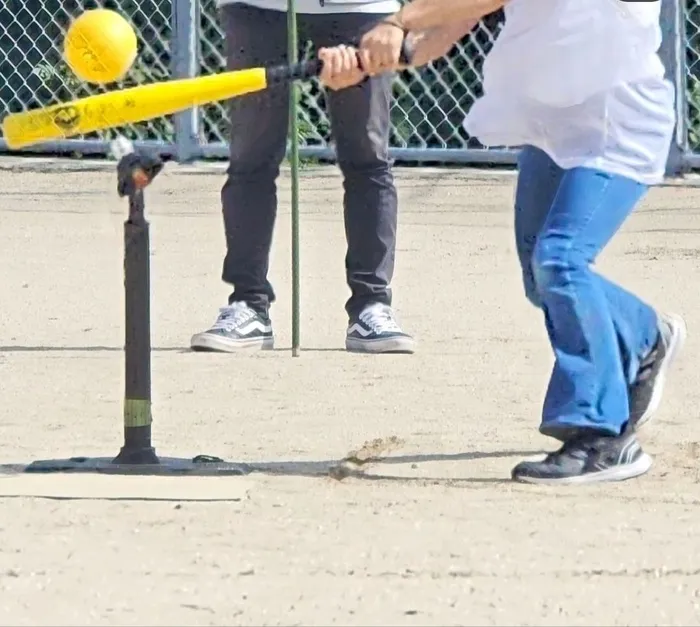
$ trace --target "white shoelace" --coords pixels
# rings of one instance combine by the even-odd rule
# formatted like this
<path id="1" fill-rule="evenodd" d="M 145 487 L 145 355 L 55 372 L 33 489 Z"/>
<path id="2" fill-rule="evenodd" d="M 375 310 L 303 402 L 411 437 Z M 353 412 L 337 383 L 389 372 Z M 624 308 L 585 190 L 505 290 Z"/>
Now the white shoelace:
<path id="1" fill-rule="evenodd" d="M 360 321 L 377 334 L 394 332 L 398 334 L 402 332 L 394 317 L 393 312 L 390 307 L 382 304 L 374 304 L 364 309 L 359 316 Z"/>
<path id="2" fill-rule="evenodd" d="M 212 325 L 212 330 L 222 330 L 227 332 L 231 332 L 256 316 L 258 314 L 243 301 L 237 301 L 228 306 L 220 308 L 220 312 L 216 322 Z"/>

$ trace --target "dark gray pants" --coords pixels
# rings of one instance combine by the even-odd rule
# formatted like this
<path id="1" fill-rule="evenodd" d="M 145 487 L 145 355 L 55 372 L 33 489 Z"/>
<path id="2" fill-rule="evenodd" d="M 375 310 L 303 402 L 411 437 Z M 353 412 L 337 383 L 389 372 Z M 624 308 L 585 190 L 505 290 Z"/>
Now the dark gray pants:
<path id="1" fill-rule="evenodd" d="M 336 144 L 338 163 L 344 177 L 344 212 L 347 243 L 346 270 L 351 296 L 346 305 L 349 316 L 356 314 L 369 302 L 391 303 L 390 283 L 394 269 L 397 215 L 397 200 L 388 153 L 392 75 L 372 78 L 359 86 L 327 94 L 332 134 Z M 229 301 L 244 300 L 260 311 L 266 312 L 276 296 L 267 278 L 271 243 L 277 207 L 276 182 L 285 153 L 288 128 L 288 87 L 281 86 L 234 99 L 230 103 L 230 161 L 227 180 L 221 192 L 227 245 L 222 279 L 235 287 Z M 232 70 L 287 62 L 286 13 L 236 4 L 223 7 L 222 15 L 226 33 L 228 69 Z M 317 48 L 352 41 L 364 27 L 382 17 L 375 14 L 348 14 L 337 15 L 298 15 L 300 41 L 311 40 Z"/>

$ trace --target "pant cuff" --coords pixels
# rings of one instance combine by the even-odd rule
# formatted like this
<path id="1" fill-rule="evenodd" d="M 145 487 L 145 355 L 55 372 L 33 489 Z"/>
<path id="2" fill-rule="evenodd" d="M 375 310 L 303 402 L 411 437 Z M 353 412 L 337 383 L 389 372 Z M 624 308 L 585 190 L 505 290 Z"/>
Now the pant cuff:
<path id="1" fill-rule="evenodd" d="M 548 422 L 542 424 L 539 429 L 540 433 L 551 438 L 564 442 L 587 435 L 595 434 L 602 436 L 610 436 L 615 437 L 619 436 L 624 428 L 624 424 L 621 428 L 611 425 L 576 425 L 559 422 Z"/>

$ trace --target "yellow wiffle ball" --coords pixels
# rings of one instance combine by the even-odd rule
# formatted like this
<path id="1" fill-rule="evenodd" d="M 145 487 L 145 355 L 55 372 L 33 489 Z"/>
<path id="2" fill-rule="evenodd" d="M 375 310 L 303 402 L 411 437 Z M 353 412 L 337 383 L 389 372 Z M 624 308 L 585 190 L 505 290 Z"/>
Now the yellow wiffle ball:
<path id="1" fill-rule="evenodd" d="M 137 38 L 133 28 L 126 19 L 116 12 L 106 9 L 93 9 L 84 12 L 73 21 L 66 34 L 64 45 L 64 58 L 71 70 L 83 81 L 100 84 L 111 83 L 122 79 L 127 73 L 136 59 L 137 51 Z"/>

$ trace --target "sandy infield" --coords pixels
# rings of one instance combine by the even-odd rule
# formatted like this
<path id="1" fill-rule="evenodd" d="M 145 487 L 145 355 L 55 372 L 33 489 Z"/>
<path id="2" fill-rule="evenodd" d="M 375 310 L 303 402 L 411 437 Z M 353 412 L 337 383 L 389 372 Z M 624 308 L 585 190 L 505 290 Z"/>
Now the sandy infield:
<path id="1" fill-rule="evenodd" d="M 280 350 L 255 356 L 188 353 L 189 335 L 208 326 L 229 292 L 220 280 L 224 240 L 219 202 L 222 168 L 168 166 L 149 192 L 148 207 L 152 225 L 154 430 L 160 454 L 190 456 L 201 453 L 265 465 L 271 473 L 210 480 L 92 478 L 80 485 L 67 478 L 46 478 L 28 491 L 45 497 L 84 487 L 83 499 L 0 497 L 0 625 L 700 625 L 700 409 L 700 371 L 696 366 L 700 321 L 700 188 L 670 185 L 653 191 L 600 260 L 601 268 L 659 306 L 685 315 L 690 335 L 657 420 L 644 431 L 643 443 L 656 462 L 649 476 L 619 485 L 579 489 L 519 487 L 506 481 L 512 464 L 551 445 L 535 431 L 551 359 L 539 315 L 523 298 L 511 232 L 513 175 L 462 169 L 396 171 L 401 202 L 395 304 L 402 323 L 420 342 L 415 356 L 357 356 L 344 353 L 344 241 L 340 179 L 334 167 L 305 168 L 302 183 L 302 357 L 290 356 L 290 222 L 288 177 L 283 176 L 271 274 L 279 299 L 272 312 Z M 126 204 L 116 196 L 113 166 L 53 161 L 0 159 L 0 390 L 0 464 L 59 456 L 115 454 L 120 446 L 123 363 L 122 225 Z M 355 475 L 339 481 L 328 474 L 349 451 L 358 451 L 366 462 Z M 11 494 L 17 478 L 1 478 L 0 493 Z"/>

